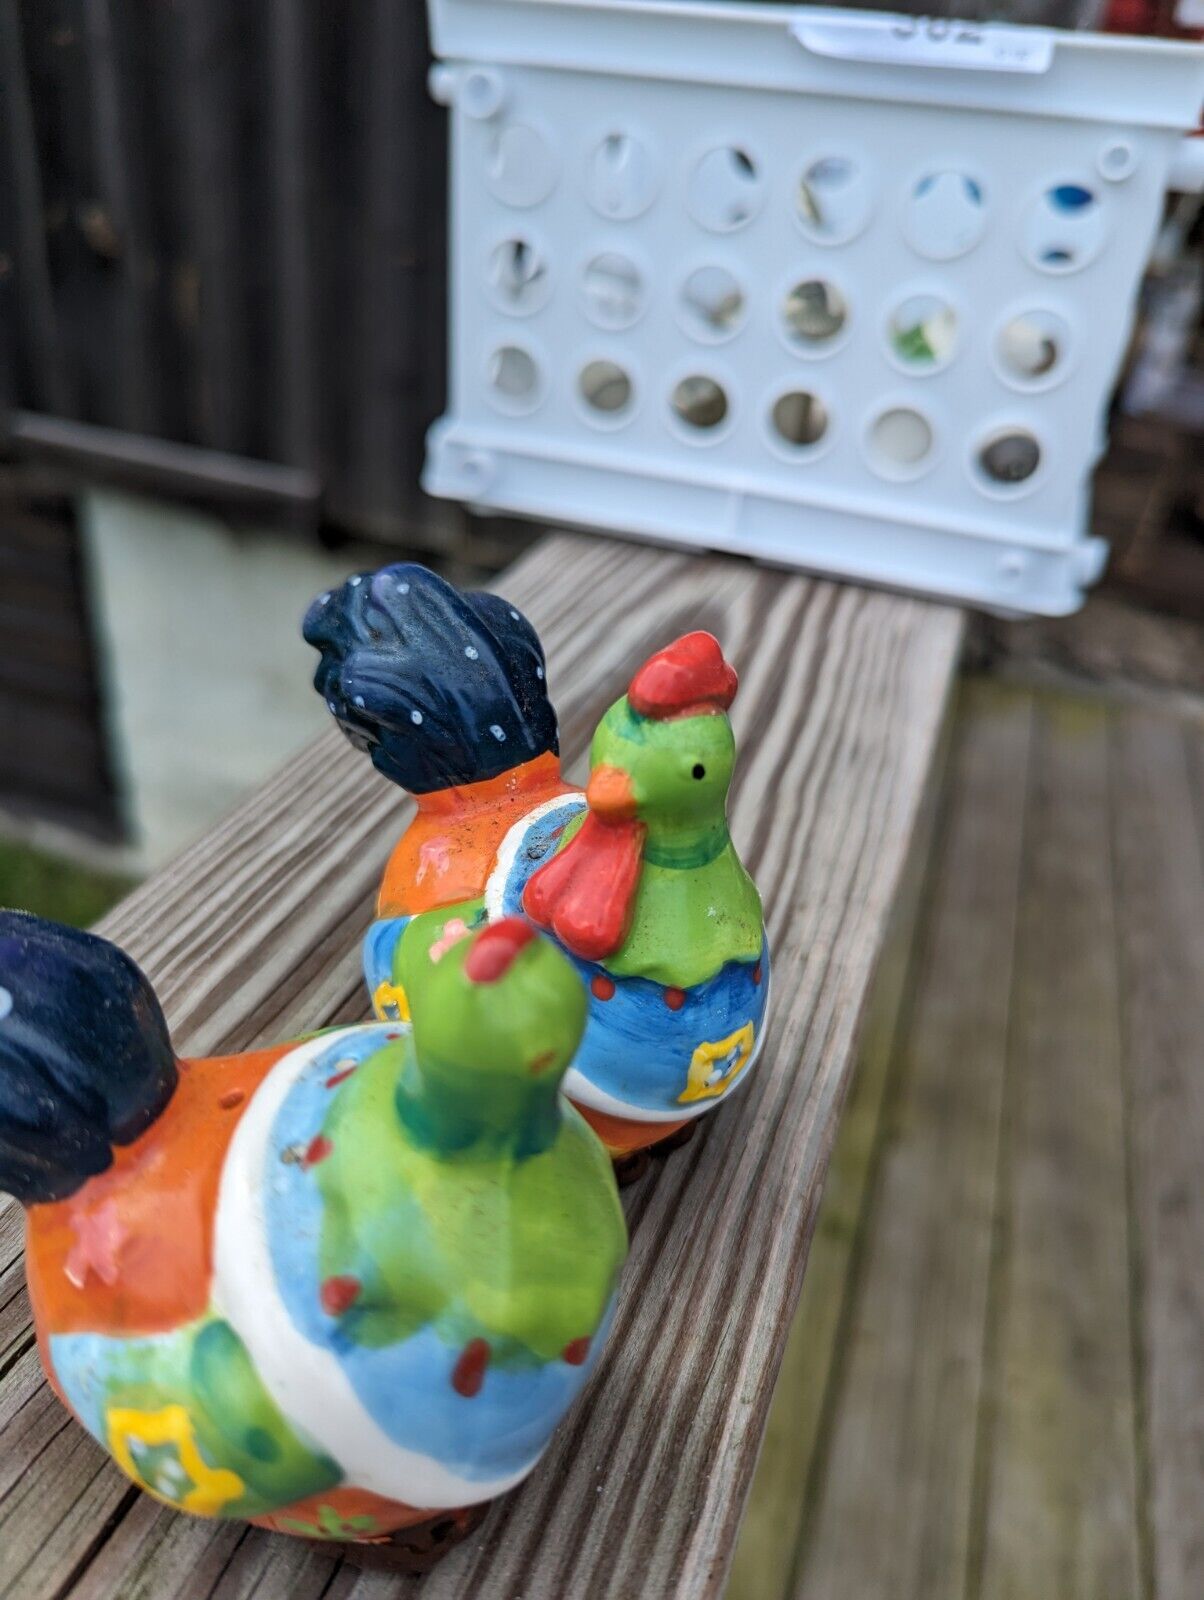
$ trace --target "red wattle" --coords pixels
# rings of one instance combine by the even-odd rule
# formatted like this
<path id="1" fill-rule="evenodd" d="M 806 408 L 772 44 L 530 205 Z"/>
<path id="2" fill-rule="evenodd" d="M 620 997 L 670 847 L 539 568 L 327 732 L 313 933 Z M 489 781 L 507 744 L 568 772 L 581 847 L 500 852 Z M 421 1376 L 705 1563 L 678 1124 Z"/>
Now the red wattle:
<path id="1" fill-rule="evenodd" d="M 582 960 L 599 961 L 615 953 L 625 941 L 634 912 L 646 828 L 641 822 L 628 820 L 604 822 L 588 812 L 580 829 L 566 847 L 532 875 L 523 893 L 523 908 L 533 922 L 553 932 L 561 943 Z"/>

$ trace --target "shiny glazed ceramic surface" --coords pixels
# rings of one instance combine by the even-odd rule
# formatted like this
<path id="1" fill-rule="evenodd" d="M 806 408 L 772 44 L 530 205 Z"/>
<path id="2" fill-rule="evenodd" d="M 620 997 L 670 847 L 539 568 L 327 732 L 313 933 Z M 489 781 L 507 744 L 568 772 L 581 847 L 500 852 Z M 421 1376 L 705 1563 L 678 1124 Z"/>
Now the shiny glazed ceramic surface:
<path id="1" fill-rule="evenodd" d="M 744 1081 L 761 1045 L 769 990 L 769 957 L 759 897 L 732 844 L 725 814 L 736 751 L 728 711 L 737 690 L 737 676 L 711 634 L 688 633 L 647 660 L 594 733 L 589 784 L 583 794 L 563 782 L 542 646 L 522 614 L 493 595 L 461 594 L 422 567 L 406 564 L 355 577 L 317 600 L 306 618 L 305 637 L 322 653 L 315 683 L 349 738 L 388 776 L 415 795 L 419 812 L 390 858 L 364 951 L 365 976 L 381 1020 L 405 1020 L 411 992 L 448 940 L 500 916 L 524 914 L 558 940 L 589 988 L 589 1013 L 583 1043 L 566 1081 L 567 1091 L 615 1156 L 644 1148 L 678 1132 Z"/>
<path id="2" fill-rule="evenodd" d="M 585 988 L 565 956 L 518 917 L 446 939 L 413 991 L 412 1020 L 338 1029 L 250 1055 L 176 1062 L 151 988 L 133 963 L 105 941 L 10 912 L 0 914 L 0 1182 L 27 1205 L 27 1272 L 43 1362 L 58 1393 L 134 1482 L 170 1506 L 202 1515 L 243 1518 L 314 1538 L 371 1539 L 426 1519 L 433 1511 L 484 1502 L 524 1478 L 592 1370 L 606 1335 L 627 1237 L 604 1148 L 560 1092 L 586 1020 Z"/>

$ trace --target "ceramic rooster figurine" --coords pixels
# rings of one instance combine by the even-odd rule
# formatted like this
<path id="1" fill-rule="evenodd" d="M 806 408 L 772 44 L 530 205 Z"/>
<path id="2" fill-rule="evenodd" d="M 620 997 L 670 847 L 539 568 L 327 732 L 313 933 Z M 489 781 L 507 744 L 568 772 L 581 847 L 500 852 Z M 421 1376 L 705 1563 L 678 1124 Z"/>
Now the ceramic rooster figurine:
<path id="1" fill-rule="evenodd" d="M 758 892 L 734 850 L 725 817 L 735 746 L 728 714 L 738 680 L 712 635 L 692 632 L 650 657 L 605 715 L 593 739 L 589 785 L 583 794 L 561 781 L 556 720 L 546 690 L 544 655 L 537 635 L 518 610 L 491 594 L 461 593 L 423 567 L 407 564 L 352 578 L 314 603 L 305 619 L 304 637 L 322 653 L 314 683 L 349 739 L 416 799 L 418 811 L 386 866 L 376 920 L 365 942 L 365 971 L 379 1018 L 402 1018 L 430 960 L 464 929 L 521 912 L 555 936 L 589 987 L 589 1017 L 582 1046 L 565 1081 L 567 1092 L 617 1159 L 680 1139 L 748 1075 L 761 1041 L 769 984 L 769 959 Z"/>
<path id="2" fill-rule="evenodd" d="M 606 1332 L 627 1239 L 611 1166 L 602 1146 L 559 1091 L 585 1024 L 586 994 L 569 961 L 524 919 L 505 919 L 449 944 L 412 992 L 413 1023 L 344 1027 L 295 1043 L 231 1057 L 177 1061 L 150 984 L 127 956 L 101 939 L 17 913 L 0 913 L 0 1186 L 27 1206 L 27 1275 L 44 1366 L 59 1395 L 137 1485 L 171 1506 L 204 1515 L 240 1518 L 311 1538 L 372 1541 L 427 1521 L 453 1531 L 463 1508 L 486 1502 L 526 1476 L 594 1366 Z"/>

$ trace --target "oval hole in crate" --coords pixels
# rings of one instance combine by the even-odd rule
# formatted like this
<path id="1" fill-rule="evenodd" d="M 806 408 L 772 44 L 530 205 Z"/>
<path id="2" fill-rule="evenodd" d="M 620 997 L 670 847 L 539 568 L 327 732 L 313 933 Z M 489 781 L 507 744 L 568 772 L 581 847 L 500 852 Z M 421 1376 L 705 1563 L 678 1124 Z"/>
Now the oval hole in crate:
<path id="1" fill-rule="evenodd" d="M 1071 273 L 1088 265 L 1100 253 L 1106 238 L 1106 217 L 1098 195 L 1086 185 L 1076 182 L 1065 182 L 1047 188 L 1028 208 L 1023 226 L 1022 247 L 1026 259 L 1039 270 L 1055 274 Z"/>
<path id="2" fill-rule="evenodd" d="M 903 231 L 908 242 L 918 254 L 932 260 L 950 260 L 968 252 L 982 239 L 986 224 L 985 191 L 976 179 L 960 171 L 944 170 L 927 174 L 916 183 L 905 204 L 903 216 Z"/>
<path id="3" fill-rule="evenodd" d="M 644 308 L 644 284 L 642 274 L 634 262 L 619 252 L 603 252 L 592 258 L 584 268 L 582 286 L 586 315 L 598 326 L 609 329 L 625 329 L 637 320 Z"/>
<path id="4" fill-rule="evenodd" d="M 833 343 L 845 328 L 848 318 L 848 305 L 841 291 L 828 281 L 816 278 L 799 281 L 788 291 L 782 306 L 782 321 L 787 340 L 794 348 L 814 352 Z"/>
<path id="5" fill-rule="evenodd" d="M 714 232 L 730 232 L 743 227 L 755 216 L 763 201 L 764 180 L 753 157 L 742 147 L 726 146 L 711 150 L 699 160 L 691 176 L 688 194 L 688 208 L 693 218 L 704 227 Z"/>
<path id="6" fill-rule="evenodd" d="M 680 291 L 679 303 L 681 320 L 689 333 L 700 340 L 715 341 L 731 337 L 744 321 L 746 301 L 743 289 L 736 277 L 727 268 L 716 265 L 708 265 L 696 269 L 688 275 Z"/>
<path id="7" fill-rule="evenodd" d="M 1041 462 L 1042 452 L 1038 439 L 1026 429 L 1012 428 L 994 433 L 978 447 L 975 459 L 982 478 L 993 488 L 1005 489 L 1025 483 L 1035 474 Z"/>
<path id="8" fill-rule="evenodd" d="M 1004 377 L 1009 381 L 1028 387 L 1038 387 L 1053 381 L 1064 367 L 1069 347 L 1069 330 L 1065 320 L 1053 312 L 1033 309 L 1018 314 L 1007 321 L 999 332 L 996 344 L 997 361 Z"/>
<path id="9" fill-rule="evenodd" d="M 672 407 L 677 417 L 689 428 L 703 432 L 717 428 L 726 419 L 729 409 L 727 394 L 723 387 L 716 379 L 704 374 L 691 374 L 677 383 L 671 398 Z"/>
<path id="10" fill-rule="evenodd" d="M 633 394 L 632 381 L 623 367 L 608 358 L 588 362 L 579 375 L 578 386 L 582 398 L 591 410 L 615 419 L 629 408 Z"/>
<path id="11" fill-rule="evenodd" d="M 771 418 L 775 432 L 782 443 L 797 449 L 808 449 L 819 443 L 828 432 L 829 414 L 826 405 L 818 396 L 806 390 L 791 390 L 779 396 L 772 409 Z"/>
<path id="12" fill-rule="evenodd" d="M 590 159 L 586 185 L 587 198 L 592 207 L 602 215 L 613 220 L 629 220 L 640 215 L 652 204 L 659 186 L 654 157 L 643 142 L 628 132 L 614 131 L 604 137 L 595 148 Z"/>
<path id="13" fill-rule="evenodd" d="M 797 220 L 805 233 L 818 242 L 832 245 L 847 242 L 861 232 L 869 219 L 871 208 L 870 185 L 860 165 L 848 156 L 829 155 L 814 159 L 802 173 L 797 186 L 795 204 Z"/>
<path id="14" fill-rule="evenodd" d="M 491 354 L 487 367 L 487 379 L 494 399 L 504 410 L 528 410 L 538 402 L 540 387 L 540 373 L 535 359 L 528 351 L 517 345 L 506 345 L 498 348 Z"/>
<path id="15" fill-rule="evenodd" d="M 956 312 L 948 302 L 934 294 L 915 294 L 904 299 L 891 314 L 888 324 L 888 336 L 891 353 L 897 363 L 911 371 L 919 372 L 934 371 L 944 367 L 952 358 L 956 345 L 958 321 Z"/>
<path id="16" fill-rule="evenodd" d="M 884 475 L 894 477 L 908 477 L 921 470 L 931 454 L 934 442 L 933 426 L 924 415 L 913 408 L 898 406 L 883 411 L 871 424 L 868 437 L 870 455 L 875 468 Z"/>
<path id="17" fill-rule="evenodd" d="M 516 314 L 528 314 L 540 309 L 546 302 L 550 289 L 550 275 L 546 259 L 528 240 L 516 236 L 502 241 L 491 253 L 489 265 L 489 287 L 495 303 L 504 310 Z"/>
<path id="18" fill-rule="evenodd" d="M 559 167 L 555 152 L 541 133 L 526 124 L 511 124 L 498 130 L 493 137 L 486 169 L 486 181 L 493 194 L 505 204 L 526 209 L 538 204 L 550 194 L 558 179 Z"/>

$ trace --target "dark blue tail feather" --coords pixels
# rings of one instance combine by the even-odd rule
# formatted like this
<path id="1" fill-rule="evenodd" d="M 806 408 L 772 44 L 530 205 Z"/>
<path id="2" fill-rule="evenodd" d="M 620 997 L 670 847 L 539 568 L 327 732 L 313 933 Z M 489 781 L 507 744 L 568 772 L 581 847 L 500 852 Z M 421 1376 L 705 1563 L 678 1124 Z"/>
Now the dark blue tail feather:
<path id="1" fill-rule="evenodd" d="M 492 778 L 546 752 L 558 753 L 556 717 L 546 692 L 544 655 L 536 632 L 518 610 L 491 593 L 461 592 L 421 565 L 405 563 L 358 575 L 314 602 L 303 621 L 304 638 L 322 654 L 314 683 L 351 742 L 368 753 L 379 771 L 414 795 Z"/>
<path id="2" fill-rule="evenodd" d="M 130 958 L 102 938 L 19 912 L 0 911 L 0 1187 L 26 1205 L 64 1198 L 111 1164 L 113 1146 L 130 1143 L 154 1121 L 170 1099 L 179 1075 L 166 1024 L 149 982 Z"/>

